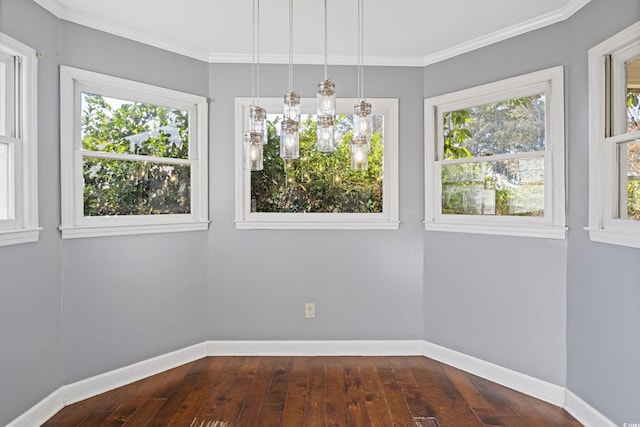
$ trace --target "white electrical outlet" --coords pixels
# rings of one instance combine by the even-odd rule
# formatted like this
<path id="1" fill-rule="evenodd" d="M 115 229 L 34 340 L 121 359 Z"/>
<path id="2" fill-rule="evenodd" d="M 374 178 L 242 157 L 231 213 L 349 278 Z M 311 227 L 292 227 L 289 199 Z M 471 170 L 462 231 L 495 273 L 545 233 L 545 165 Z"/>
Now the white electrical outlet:
<path id="1" fill-rule="evenodd" d="M 314 318 L 315 318 L 315 303 L 305 303 L 305 318 L 309 319 Z"/>

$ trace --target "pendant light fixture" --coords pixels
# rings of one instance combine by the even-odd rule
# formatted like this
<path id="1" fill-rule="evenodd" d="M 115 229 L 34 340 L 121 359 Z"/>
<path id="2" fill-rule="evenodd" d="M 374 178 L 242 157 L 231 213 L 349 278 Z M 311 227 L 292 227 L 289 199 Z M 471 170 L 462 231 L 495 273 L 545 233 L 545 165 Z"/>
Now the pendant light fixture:
<path id="1" fill-rule="evenodd" d="M 244 155 L 245 161 L 245 168 L 254 171 L 258 171 L 263 169 L 263 144 L 267 144 L 266 110 L 258 105 L 260 101 L 259 94 L 259 84 L 260 46 L 259 42 L 260 36 L 260 0 L 252 0 L 253 4 L 252 33 L 252 104 L 249 110 L 249 130 L 243 134 Z"/>
<path id="2" fill-rule="evenodd" d="M 358 104 L 355 104 L 353 118 L 353 134 L 350 145 L 351 161 L 351 168 L 354 170 L 366 170 L 368 167 L 368 154 L 371 141 L 373 123 L 371 111 L 371 106 L 364 97 L 364 74 L 363 33 L 364 21 L 363 0 L 358 0 L 358 64 L 357 68 L 358 74 Z"/>
<path id="3" fill-rule="evenodd" d="M 289 73 L 288 92 L 284 97 L 284 114 L 281 126 L 280 145 L 280 156 L 284 159 L 295 159 L 299 158 L 299 124 L 301 108 L 300 105 L 300 97 L 298 93 L 293 90 L 293 0 L 289 0 Z"/>
<path id="4" fill-rule="evenodd" d="M 327 66 L 328 61 L 327 16 L 327 0 L 324 0 L 324 81 L 319 83 L 316 97 L 317 107 L 316 113 L 317 113 L 316 133 L 317 139 L 317 150 L 321 152 L 333 152 L 337 149 L 334 136 L 334 125 L 336 110 L 335 84 L 328 79 Z"/>

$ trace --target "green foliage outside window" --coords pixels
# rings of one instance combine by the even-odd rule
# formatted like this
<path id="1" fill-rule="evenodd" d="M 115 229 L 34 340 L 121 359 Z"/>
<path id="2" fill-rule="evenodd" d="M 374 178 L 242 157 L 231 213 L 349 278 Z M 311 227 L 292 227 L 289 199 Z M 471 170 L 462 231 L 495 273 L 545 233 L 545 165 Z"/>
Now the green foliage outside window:
<path id="1" fill-rule="evenodd" d="M 475 162 L 443 165 L 442 170 L 442 213 L 447 214 L 532 216 L 542 216 L 544 212 L 544 170 L 542 156 L 536 158 L 484 161 L 482 157 L 495 155 L 543 151 L 545 142 L 545 98 L 543 94 L 482 105 L 445 113 L 443 119 L 443 159 L 448 160 L 478 158 Z"/>
<path id="2" fill-rule="evenodd" d="M 91 94 L 83 94 L 82 131 L 84 197 L 84 216 L 175 214 L 190 213 L 190 165 L 172 163 L 170 159 L 189 159 L 188 112 L 149 104 L 126 102 Z M 142 160 L 107 158 L 98 157 L 90 152 L 114 155 L 129 155 L 152 156 L 157 159 Z"/>
<path id="3" fill-rule="evenodd" d="M 280 213 L 284 212 L 301 213 L 309 212 L 318 213 L 379 213 L 383 211 L 382 185 L 383 177 L 383 158 L 382 117 L 376 117 L 370 152 L 368 169 L 364 171 L 354 171 L 350 169 L 350 157 L 349 144 L 352 134 L 351 116 L 343 115 L 337 117 L 336 138 L 339 142 L 338 150 L 333 153 L 324 153 L 316 151 L 316 125 L 314 116 L 310 115 L 300 121 L 300 159 L 283 161 L 279 155 L 279 137 L 280 117 L 270 117 L 268 123 L 268 142 L 264 147 L 264 170 L 251 172 L 251 186 L 252 208 L 253 212 Z"/>

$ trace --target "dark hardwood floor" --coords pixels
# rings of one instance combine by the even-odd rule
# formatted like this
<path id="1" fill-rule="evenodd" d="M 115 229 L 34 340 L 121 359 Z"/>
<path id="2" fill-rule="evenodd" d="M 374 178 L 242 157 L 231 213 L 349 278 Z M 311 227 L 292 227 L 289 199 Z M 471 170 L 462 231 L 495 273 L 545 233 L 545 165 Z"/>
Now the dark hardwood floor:
<path id="1" fill-rule="evenodd" d="M 66 407 L 45 423 L 47 427 L 88 426 L 185 426 L 189 427 L 276 426 L 382 426 L 453 427 L 496 426 L 514 427 L 581 426 L 578 422 L 562 409 L 427 358 L 413 357 L 207 357 Z"/>

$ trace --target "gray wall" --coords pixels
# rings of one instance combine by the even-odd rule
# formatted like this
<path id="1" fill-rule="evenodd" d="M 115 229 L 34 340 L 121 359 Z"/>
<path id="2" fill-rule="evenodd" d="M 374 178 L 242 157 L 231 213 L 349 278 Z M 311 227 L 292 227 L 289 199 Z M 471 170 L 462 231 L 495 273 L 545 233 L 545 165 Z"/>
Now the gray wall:
<path id="1" fill-rule="evenodd" d="M 417 89 L 422 85 L 422 70 L 418 68 L 373 68 L 365 71 L 367 97 L 399 97 L 400 214 L 403 222 L 398 231 L 236 230 L 234 224 L 234 96 L 250 96 L 250 65 L 215 65 L 210 67 L 210 90 L 212 101 L 211 170 L 213 223 L 211 228 L 209 250 L 209 297 L 207 307 L 209 337 L 213 339 L 421 339 L 422 306 L 418 303 L 422 298 L 421 265 L 422 254 L 421 219 L 422 95 Z M 287 66 L 261 66 L 261 96 L 281 97 L 287 91 Z M 322 67 L 295 66 L 295 86 L 303 97 L 314 97 L 316 85 L 322 78 Z M 355 98 L 356 74 L 354 67 L 330 67 L 330 75 L 336 83 L 338 96 Z M 316 302 L 316 320 L 306 320 L 303 315 L 304 302 Z M 256 260 L 255 268 L 245 268 L 246 260 Z M 286 258 L 291 265 L 283 265 Z"/>
<path id="2" fill-rule="evenodd" d="M 62 337 L 64 382 L 68 383 L 194 344 L 206 340 L 205 311 L 206 296 L 207 232 L 189 232 L 139 236 L 130 236 L 62 241 Z M 207 64 L 63 21 L 61 27 L 62 64 L 95 71 L 196 94 L 207 96 Z"/>
<path id="3" fill-rule="evenodd" d="M 40 223 L 44 228 L 39 243 L 0 248 L 0 341 L 0 425 L 10 421 L 62 385 L 209 339 L 300 339 L 423 339 L 567 387 L 616 422 L 639 422 L 640 346 L 640 251 L 590 242 L 582 228 L 587 225 L 587 49 L 640 18 L 640 6 L 636 0 L 595 0 L 567 21 L 424 68 L 371 67 L 366 70 L 367 96 L 400 98 L 400 229 L 396 231 L 328 231 L 236 230 L 234 226 L 234 96 L 250 96 L 250 65 L 206 64 L 56 19 L 28 0 L 0 0 L 0 30 L 30 45 L 46 55 L 39 63 L 39 147 Z M 69 65 L 211 97 L 210 114 L 210 231 L 61 241 L 59 237 L 58 64 Z M 568 172 L 568 240 L 553 240 L 428 232 L 423 231 L 423 98 L 557 65 L 565 65 Z M 282 96 L 286 89 L 286 66 L 262 66 L 262 96 Z M 321 66 L 295 66 L 295 87 L 310 97 L 322 74 Z M 355 97 L 354 67 L 330 67 L 340 97 Z M 303 320 L 303 302 L 317 303 L 317 319 Z M 245 259 L 258 259 L 255 269 L 244 268 Z M 281 268 L 283 259 L 291 257 L 291 268 Z"/>
<path id="4" fill-rule="evenodd" d="M 618 424 L 640 420 L 640 276 L 640 250 L 590 242 L 584 229 L 588 224 L 588 119 L 587 53 L 588 49 L 640 19 L 640 3 L 634 0 L 592 0 L 587 6 L 567 21 L 426 67 L 424 87 L 425 96 L 432 96 L 556 65 L 565 65 L 565 108 L 567 155 L 567 220 L 569 228 L 567 241 L 430 233 L 425 234 L 424 301 L 424 333 L 425 339 L 566 387 Z M 465 260 L 465 269 L 459 269 L 459 260 Z"/>
<path id="5" fill-rule="evenodd" d="M 567 242 L 563 240 L 475 235 L 456 233 L 427 232 L 424 236 L 425 257 L 424 262 L 424 336 L 426 340 L 562 386 L 566 385 L 566 270 Z M 557 40 L 566 40 L 567 30 L 565 25 L 554 25 L 426 67 L 424 71 L 424 93 L 426 98 L 559 65 L 566 65 L 566 47 Z"/>
<path id="6" fill-rule="evenodd" d="M 617 424 L 640 423 L 640 249 L 590 242 L 584 229 L 588 224 L 588 131 L 587 50 L 640 19 L 640 3 L 636 0 L 598 0 L 590 3 L 568 23 L 570 46 L 569 78 L 570 108 L 568 119 L 570 138 L 569 173 L 569 215 L 568 292 L 568 386 L 570 390 L 606 415 Z"/>
<path id="7" fill-rule="evenodd" d="M 45 55 L 38 63 L 39 71 L 38 81 L 39 87 L 38 123 L 39 141 L 38 151 L 39 173 L 39 224 L 45 229 L 40 233 L 40 242 L 0 248 L 0 425 L 4 425 L 28 409 L 60 386 L 62 378 L 61 352 L 60 305 L 61 298 L 60 277 L 60 241 L 56 228 L 59 224 L 58 155 L 58 141 L 57 36 L 58 21 L 33 3 L 20 0 L 0 0 L 0 31 L 8 34 Z"/>

